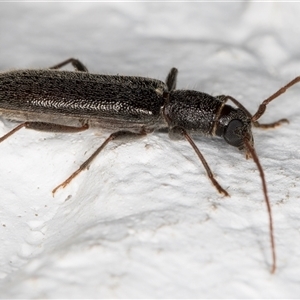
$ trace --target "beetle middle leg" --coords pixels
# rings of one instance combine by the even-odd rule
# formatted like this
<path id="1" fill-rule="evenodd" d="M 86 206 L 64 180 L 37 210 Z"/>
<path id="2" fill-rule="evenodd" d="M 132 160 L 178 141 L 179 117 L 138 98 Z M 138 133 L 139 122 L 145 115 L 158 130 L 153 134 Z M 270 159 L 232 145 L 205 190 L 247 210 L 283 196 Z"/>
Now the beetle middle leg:
<path id="1" fill-rule="evenodd" d="M 91 163 L 95 158 L 106 146 L 109 142 L 115 140 L 119 139 L 138 138 L 146 135 L 147 133 L 144 129 L 143 127 L 140 132 L 133 132 L 125 130 L 118 131 L 111 134 L 100 146 L 76 171 L 69 176 L 64 182 L 60 184 L 55 188 L 53 189 L 52 194 L 54 195 L 59 188 L 63 188 L 67 186 L 80 172 L 88 168 Z"/>

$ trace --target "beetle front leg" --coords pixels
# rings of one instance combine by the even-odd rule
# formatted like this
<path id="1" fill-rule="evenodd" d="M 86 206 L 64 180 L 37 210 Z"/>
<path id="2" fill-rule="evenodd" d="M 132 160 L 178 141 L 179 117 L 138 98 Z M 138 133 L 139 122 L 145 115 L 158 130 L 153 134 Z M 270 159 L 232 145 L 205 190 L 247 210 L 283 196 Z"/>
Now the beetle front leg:
<path id="1" fill-rule="evenodd" d="M 257 121 L 253 122 L 253 126 L 258 128 L 267 129 L 274 128 L 279 126 L 283 123 L 289 123 L 288 119 L 284 119 L 286 118 L 282 119 L 281 119 L 272 123 L 266 123 L 262 124 Z"/>

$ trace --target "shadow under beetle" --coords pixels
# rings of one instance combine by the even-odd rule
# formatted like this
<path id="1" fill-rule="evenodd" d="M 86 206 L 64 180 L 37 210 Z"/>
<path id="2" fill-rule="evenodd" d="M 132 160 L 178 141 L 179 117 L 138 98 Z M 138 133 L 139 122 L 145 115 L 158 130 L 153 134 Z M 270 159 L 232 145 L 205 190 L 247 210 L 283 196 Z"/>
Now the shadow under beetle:
<path id="1" fill-rule="evenodd" d="M 262 182 L 262 186 L 269 217 L 269 227 L 272 255 L 271 273 L 276 271 L 276 257 L 272 215 L 264 173 L 255 150 L 251 128 L 255 127 L 266 128 L 273 128 L 288 120 L 282 119 L 270 124 L 261 124 L 257 121 L 264 113 L 268 104 L 294 84 L 300 81 L 300 77 L 297 77 L 261 103 L 256 113 L 252 115 L 242 104 L 232 97 L 223 95 L 214 97 L 205 93 L 191 90 L 176 90 L 177 69 L 172 67 L 165 82 L 155 79 L 131 76 L 114 76 L 90 74 L 85 66 L 78 60 L 71 58 L 48 69 L 34 70 L 21 70 L 9 71 L 0 73 L 0 115 L 7 119 L 23 122 L 0 138 L 0 143 L 23 127 L 36 130 L 56 132 L 77 132 L 86 130 L 90 127 L 102 128 L 114 131 L 91 156 L 68 178 L 53 190 L 53 195 L 60 187 L 64 188 L 76 176 L 90 165 L 92 161 L 110 141 L 125 138 L 138 138 L 154 131 L 167 129 L 171 139 L 187 139 L 201 161 L 211 182 L 222 195 L 229 196 L 228 192 L 222 188 L 213 175 L 208 164 L 190 135 L 203 135 L 223 137 L 227 143 L 243 151 L 247 158 L 252 158 L 257 166 Z M 71 63 L 77 72 L 57 70 L 70 63 Z M 225 104 L 229 99 L 237 108 Z"/>

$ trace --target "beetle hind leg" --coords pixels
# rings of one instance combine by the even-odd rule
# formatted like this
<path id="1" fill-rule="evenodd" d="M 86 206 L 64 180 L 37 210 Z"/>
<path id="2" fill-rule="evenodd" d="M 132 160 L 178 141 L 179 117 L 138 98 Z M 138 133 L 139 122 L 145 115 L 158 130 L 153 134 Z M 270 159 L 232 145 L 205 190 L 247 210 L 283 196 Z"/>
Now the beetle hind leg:
<path id="1" fill-rule="evenodd" d="M 73 67 L 74 67 L 76 71 L 88 72 L 88 70 L 82 62 L 78 60 L 73 58 L 70 58 L 66 60 L 49 68 L 50 69 L 59 69 L 68 64 L 71 63 Z"/>

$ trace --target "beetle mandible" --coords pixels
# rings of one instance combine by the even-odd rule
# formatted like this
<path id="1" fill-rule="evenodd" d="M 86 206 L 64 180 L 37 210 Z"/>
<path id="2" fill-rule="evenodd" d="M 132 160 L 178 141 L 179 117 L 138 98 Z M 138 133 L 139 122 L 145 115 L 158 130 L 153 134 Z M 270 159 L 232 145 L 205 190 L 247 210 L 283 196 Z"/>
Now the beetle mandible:
<path id="1" fill-rule="evenodd" d="M 211 182 L 222 195 L 229 196 L 228 192 L 218 183 L 204 157 L 192 139 L 191 135 L 205 135 L 223 137 L 227 143 L 243 151 L 247 158 L 252 158 L 257 166 L 261 178 L 264 197 L 269 217 L 269 227 L 272 255 L 272 263 L 271 272 L 274 273 L 276 268 L 276 256 L 272 215 L 264 172 L 255 150 L 252 132 L 252 126 L 262 128 L 273 128 L 288 120 L 284 118 L 269 124 L 262 124 L 257 121 L 264 114 L 267 105 L 293 85 L 300 81 L 300 77 L 297 77 L 261 103 L 256 113 L 252 115 L 244 106 L 233 97 L 223 95 L 214 97 L 202 92 L 190 90 L 176 90 L 176 84 L 178 71 L 175 67 L 170 70 L 165 82 L 150 78 L 130 76 L 113 76 L 94 74 L 89 73 L 86 67 L 77 59 L 71 58 L 48 69 L 34 70 L 21 70 L 9 71 L 0 73 L 0 115 L 7 119 L 23 122 L 0 138 L 0 143 L 22 128 L 55 132 L 79 132 L 92 127 L 108 129 L 114 131 L 89 158 L 68 178 L 54 189 L 53 194 L 60 188 L 70 183 L 72 179 L 89 166 L 94 158 L 100 153 L 110 141 L 125 138 L 138 138 L 154 131 L 167 129 L 171 139 L 186 139 L 193 148 L 203 165 Z M 70 63 L 74 66 L 76 72 L 57 70 Z M 233 102 L 236 108 L 226 104 L 227 100 Z"/>

